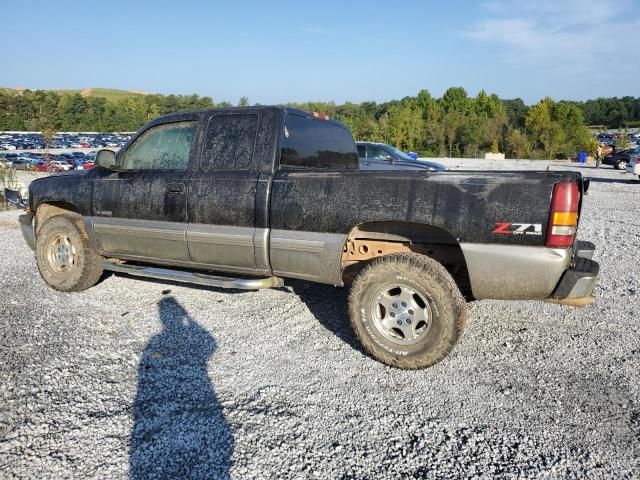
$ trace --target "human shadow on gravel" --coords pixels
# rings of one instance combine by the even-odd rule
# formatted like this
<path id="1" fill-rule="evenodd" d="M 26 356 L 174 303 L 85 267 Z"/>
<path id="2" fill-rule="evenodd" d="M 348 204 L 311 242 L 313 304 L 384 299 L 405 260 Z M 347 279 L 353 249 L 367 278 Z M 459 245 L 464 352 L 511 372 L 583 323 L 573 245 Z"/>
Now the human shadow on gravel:
<path id="1" fill-rule="evenodd" d="M 207 372 L 207 362 L 216 349 L 215 339 L 192 319 L 181 305 L 172 297 L 165 297 L 158 304 L 159 317 L 164 329 L 149 341 L 139 363 L 137 393 L 133 408 L 134 424 L 130 439 L 129 477 L 133 479 L 168 478 L 228 479 L 230 459 L 234 448 L 234 439 Z"/>
<path id="2" fill-rule="evenodd" d="M 322 325 L 340 339 L 357 351 L 364 353 L 362 348 L 351 328 L 349 319 L 347 302 L 348 298 L 348 288 L 338 288 L 321 284 L 316 284 L 293 280 L 287 280 L 287 284 L 291 289 L 306 305 L 318 321 Z"/>

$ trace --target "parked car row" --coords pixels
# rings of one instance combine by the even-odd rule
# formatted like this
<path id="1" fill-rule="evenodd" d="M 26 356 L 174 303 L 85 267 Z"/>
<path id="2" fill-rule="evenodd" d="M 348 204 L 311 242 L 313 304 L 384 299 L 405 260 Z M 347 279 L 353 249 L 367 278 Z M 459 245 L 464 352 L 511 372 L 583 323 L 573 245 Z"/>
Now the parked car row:
<path id="1" fill-rule="evenodd" d="M 77 151 L 75 152 L 60 154 L 45 154 L 29 152 L 15 153 L 0 153 L 0 165 L 18 170 L 33 170 L 51 172 L 57 172 L 70 170 L 74 170 L 90 169 L 94 167 L 95 151 L 87 154 Z"/>
<path id="2" fill-rule="evenodd" d="M 48 147 L 58 149 L 81 148 L 120 148 L 128 141 L 131 135 L 127 133 L 58 133 L 55 137 L 53 143 Z M 46 145 L 44 138 L 40 133 L 26 132 L 22 133 L 10 132 L 0 133 L 0 150 L 19 150 L 44 149 Z"/>
<path id="3" fill-rule="evenodd" d="M 601 145 L 606 146 L 610 146 L 615 148 L 619 144 L 621 139 L 625 136 L 625 134 L 619 133 L 600 133 L 596 135 L 596 139 Z M 640 146 L 640 133 L 627 133 L 626 138 L 627 142 L 633 145 Z"/>

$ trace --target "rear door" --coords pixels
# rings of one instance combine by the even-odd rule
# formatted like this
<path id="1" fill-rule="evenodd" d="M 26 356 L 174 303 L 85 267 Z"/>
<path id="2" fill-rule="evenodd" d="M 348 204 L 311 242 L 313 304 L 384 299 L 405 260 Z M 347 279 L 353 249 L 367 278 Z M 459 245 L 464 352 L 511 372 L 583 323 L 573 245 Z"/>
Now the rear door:
<path id="1" fill-rule="evenodd" d="M 197 156 L 189 182 L 188 197 L 188 218 L 187 241 L 192 262 L 216 270 L 256 273 L 268 272 L 268 259 L 258 257 L 257 262 L 255 249 L 256 235 L 263 240 L 267 225 L 257 225 L 264 217 L 265 205 L 256 209 L 257 188 L 261 170 L 261 153 L 264 143 L 265 122 L 269 109 L 247 109 L 243 110 L 225 110 L 208 112 L 203 121 Z"/>
<path id="2" fill-rule="evenodd" d="M 93 210 L 94 231 L 101 249 L 116 256 L 180 261 L 189 261 L 186 238 L 188 170 L 196 130 L 197 118 L 192 115 L 166 123 L 154 124 L 140 134 L 119 157 L 119 165 L 122 169 L 94 181 Z"/>
<path id="3" fill-rule="evenodd" d="M 277 275 L 334 284 L 341 284 L 340 259 L 346 239 L 346 233 L 332 231 L 326 226 L 335 224 L 335 219 L 341 216 L 341 209 L 357 210 L 360 206 L 349 204 L 345 199 L 343 193 L 350 174 L 358 175 L 358 160 L 356 147 L 351 134 L 342 124 L 294 110 L 287 113 L 278 171 L 274 177 L 271 198 L 271 210 L 270 257 L 273 273 Z"/>

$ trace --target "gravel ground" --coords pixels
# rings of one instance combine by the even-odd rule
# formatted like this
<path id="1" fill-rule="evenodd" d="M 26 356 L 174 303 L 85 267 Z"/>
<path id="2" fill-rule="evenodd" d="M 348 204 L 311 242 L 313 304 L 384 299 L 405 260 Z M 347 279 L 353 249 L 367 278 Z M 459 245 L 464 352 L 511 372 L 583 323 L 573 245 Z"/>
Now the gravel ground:
<path id="1" fill-rule="evenodd" d="M 361 353 L 348 326 L 345 289 L 289 281 L 286 289 L 245 292 L 189 287 L 112 275 L 85 293 L 65 294 L 48 289 L 38 276 L 33 256 L 20 237 L 16 211 L 0 212 L 0 478 L 299 478 L 342 479 L 421 478 L 640 478 L 640 344 L 639 307 L 640 185 L 634 177 L 609 169 L 582 168 L 583 173 L 594 177 L 581 224 L 581 237 L 597 243 L 596 259 L 602 264 L 595 304 L 582 310 L 537 302 L 482 301 L 470 304 L 469 322 L 460 343 L 446 360 L 427 371 L 399 371 L 379 364 Z"/>

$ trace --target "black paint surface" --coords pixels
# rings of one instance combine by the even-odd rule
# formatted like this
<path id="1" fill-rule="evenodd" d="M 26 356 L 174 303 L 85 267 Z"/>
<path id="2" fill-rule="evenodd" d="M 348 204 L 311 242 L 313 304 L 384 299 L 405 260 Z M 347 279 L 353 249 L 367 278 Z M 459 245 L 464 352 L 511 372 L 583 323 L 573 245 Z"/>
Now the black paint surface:
<path id="1" fill-rule="evenodd" d="M 355 225 L 372 221 L 397 221 L 429 224 L 444 229 L 460 242 L 473 242 L 530 245 L 544 245 L 551 195 L 555 182 L 582 179 L 578 172 L 499 172 L 459 171 L 434 173 L 415 171 L 371 171 L 315 169 L 276 169 L 288 109 L 277 107 L 248 107 L 176 114 L 158 118 L 143 128 L 127 145 L 152 126 L 168 122 L 194 120 L 198 122 L 191 150 L 189 169 L 182 171 L 109 171 L 99 168 L 86 172 L 68 175 L 56 175 L 31 182 L 30 200 L 33 211 L 41 202 L 57 202 L 71 206 L 83 215 L 107 216 L 166 221 L 283 229 L 324 233 L 348 233 Z M 491 232 L 497 222 L 542 224 L 542 235 L 496 235 Z M 170 186 L 184 183 L 184 194 L 172 192 Z M 290 110 L 299 116 L 300 110 Z"/>

